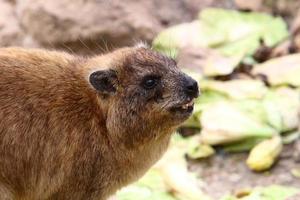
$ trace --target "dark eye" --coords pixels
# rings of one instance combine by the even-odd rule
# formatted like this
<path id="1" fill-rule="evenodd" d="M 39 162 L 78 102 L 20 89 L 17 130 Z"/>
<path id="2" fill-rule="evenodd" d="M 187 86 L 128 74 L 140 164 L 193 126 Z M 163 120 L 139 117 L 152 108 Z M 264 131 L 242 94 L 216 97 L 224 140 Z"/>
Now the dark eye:
<path id="1" fill-rule="evenodd" d="M 145 77 L 142 83 L 143 87 L 146 89 L 153 89 L 158 83 L 159 78 L 154 76 L 148 76 L 146 77 Z"/>

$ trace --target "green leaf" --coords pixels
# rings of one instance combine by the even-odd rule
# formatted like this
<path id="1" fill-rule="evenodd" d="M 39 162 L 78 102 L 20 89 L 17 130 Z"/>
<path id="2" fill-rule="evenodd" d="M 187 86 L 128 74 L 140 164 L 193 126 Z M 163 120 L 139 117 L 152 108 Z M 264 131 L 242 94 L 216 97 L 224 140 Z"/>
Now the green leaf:
<path id="1" fill-rule="evenodd" d="M 266 138 L 257 137 L 253 137 L 255 138 L 250 138 L 237 142 L 230 144 L 227 145 L 223 147 L 224 151 L 227 152 L 233 153 L 240 152 L 244 152 L 249 151 L 256 145 L 260 142 Z"/>
<path id="2" fill-rule="evenodd" d="M 226 101 L 222 101 L 211 105 L 204 110 L 201 115 L 201 127 L 202 125 L 201 138 L 203 143 L 212 145 L 223 144 L 242 140 L 247 138 L 256 137 L 266 137 L 264 138 L 272 137 L 273 135 L 278 133 L 276 130 L 264 122 L 264 117 L 255 117 L 242 109 L 237 104 L 230 102 Z M 245 107 L 248 104 L 244 104 Z"/>
<path id="3" fill-rule="evenodd" d="M 298 113 L 300 109 L 300 97 L 299 93 L 295 90 L 287 87 L 280 87 L 269 91 L 265 98 L 264 97 L 263 103 L 267 112 L 267 117 L 270 124 L 280 132 L 284 132 L 293 130 L 297 128 L 299 123 L 299 120 Z"/>
<path id="4" fill-rule="evenodd" d="M 190 23 L 186 23 L 174 26 L 163 31 L 154 39 L 153 44 L 154 48 L 168 54 L 177 55 L 180 49 L 186 47 L 208 47 L 217 49 L 223 54 L 229 56 L 234 56 L 243 54 L 250 55 L 260 46 L 259 40 L 263 39 L 266 45 L 273 46 L 288 37 L 288 33 L 287 26 L 283 19 L 279 17 L 275 17 L 266 14 L 253 12 L 252 13 L 213 8 L 208 8 L 201 11 L 199 15 L 199 20 Z"/>
<path id="5" fill-rule="evenodd" d="M 206 80 L 200 81 L 200 86 L 203 91 L 207 91 L 208 90 L 218 92 L 223 94 L 233 99 L 248 99 L 246 98 L 260 99 L 266 94 L 268 90 L 264 83 L 258 80 L 245 79 L 242 79 L 238 80 L 234 80 L 223 82 L 225 81 L 220 81 Z"/>
<path id="6" fill-rule="evenodd" d="M 264 75 L 268 78 L 268 82 L 272 85 L 274 86 L 287 85 L 292 85 L 298 87 L 300 86 L 300 78 L 299 80 L 300 72 L 300 53 L 296 53 L 298 54 L 293 54 L 281 57 L 275 58 L 261 64 L 256 65 L 253 70 L 253 74 L 257 75 L 260 74 Z"/>
<path id="7" fill-rule="evenodd" d="M 287 26 L 283 19 L 279 17 L 273 17 L 269 15 L 261 13 L 251 12 L 241 12 L 233 10 L 227 10 L 214 8 L 210 8 L 202 11 L 199 15 L 200 20 L 207 26 L 215 29 L 215 34 L 219 35 L 223 35 L 225 39 L 222 44 L 216 46 L 220 51 L 226 55 L 236 55 L 241 52 L 245 52 L 247 54 L 252 54 L 259 46 L 259 40 L 263 39 L 266 45 L 273 46 L 287 37 L 288 37 L 288 33 Z"/>
<path id="8" fill-rule="evenodd" d="M 267 187 L 263 189 L 262 190 L 262 194 L 266 199 L 267 200 L 285 200 L 285 199 L 290 197 L 300 192 L 300 190 L 295 188 L 290 187 L 286 187 L 278 185 L 275 185 Z"/>
<path id="9" fill-rule="evenodd" d="M 177 200 L 172 195 L 167 192 L 167 189 L 164 183 L 164 181 L 160 174 L 158 170 L 154 169 L 150 169 L 139 181 L 135 183 L 124 188 L 118 192 L 117 193 L 117 199 L 120 200 L 133 200 L 137 199 L 142 200 Z"/>

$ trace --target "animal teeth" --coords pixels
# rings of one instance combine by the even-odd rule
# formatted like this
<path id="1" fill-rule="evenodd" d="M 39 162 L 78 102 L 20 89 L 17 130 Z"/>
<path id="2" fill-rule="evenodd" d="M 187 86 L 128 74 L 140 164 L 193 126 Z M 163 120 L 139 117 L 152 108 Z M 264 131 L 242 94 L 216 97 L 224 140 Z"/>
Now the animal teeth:
<path id="1" fill-rule="evenodd" d="M 193 105 L 193 101 L 191 101 L 185 105 L 189 106 L 192 106 Z"/>
<path id="2" fill-rule="evenodd" d="M 191 105 L 192 107 L 193 103 L 188 103 L 181 106 L 182 109 L 188 109 Z"/>
<path id="3" fill-rule="evenodd" d="M 191 101 L 181 106 L 183 110 L 184 109 L 188 109 L 188 107 L 193 106 L 193 101 Z"/>

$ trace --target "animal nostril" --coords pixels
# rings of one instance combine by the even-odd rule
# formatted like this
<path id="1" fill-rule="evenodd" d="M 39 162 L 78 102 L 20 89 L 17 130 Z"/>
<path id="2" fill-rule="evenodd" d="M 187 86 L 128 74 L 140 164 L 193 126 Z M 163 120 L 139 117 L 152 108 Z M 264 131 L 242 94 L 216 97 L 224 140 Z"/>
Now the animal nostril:
<path id="1" fill-rule="evenodd" d="M 197 98 L 199 94 L 198 85 L 196 81 L 190 78 L 189 78 L 186 85 L 186 90 L 187 94 L 192 96 L 196 98 L 196 96 Z"/>
<path id="2" fill-rule="evenodd" d="M 187 89 L 193 91 L 197 89 L 198 89 L 197 82 L 194 82 L 189 85 L 187 85 Z"/>

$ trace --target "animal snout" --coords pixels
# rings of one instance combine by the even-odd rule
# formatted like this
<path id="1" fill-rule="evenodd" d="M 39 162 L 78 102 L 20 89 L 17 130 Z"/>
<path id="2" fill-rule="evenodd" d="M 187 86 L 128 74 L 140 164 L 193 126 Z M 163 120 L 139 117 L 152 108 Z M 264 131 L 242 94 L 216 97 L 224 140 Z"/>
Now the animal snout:
<path id="1" fill-rule="evenodd" d="M 185 86 L 184 84 L 185 89 L 185 93 L 189 96 L 195 98 L 197 98 L 199 96 L 199 92 L 198 83 L 192 78 L 188 76 L 186 76 L 185 79 Z"/>

